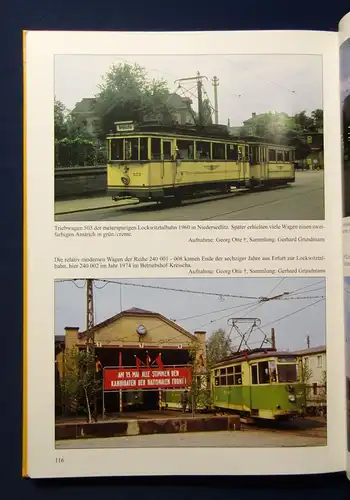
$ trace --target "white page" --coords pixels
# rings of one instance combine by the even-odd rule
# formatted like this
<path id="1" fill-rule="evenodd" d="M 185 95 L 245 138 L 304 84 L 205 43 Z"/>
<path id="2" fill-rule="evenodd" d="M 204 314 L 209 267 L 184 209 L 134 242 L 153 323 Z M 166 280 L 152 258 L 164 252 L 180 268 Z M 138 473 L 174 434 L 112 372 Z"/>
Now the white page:
<path id="1" fill-rule="evenodd" d="M 341 184 L 336 181 L 341 175 L 338 80 L 338 37 L 336 33 L 300 32 L 147 33 L 27 32 L 25 53 L 26 71 L 27 159 L 26 191 L 27 263 L 26 386 L 27 419 L 25 427 L 26 456 L 23 473 L 32 477 L 56 477 L 134 475 L 301 474 L 339 471 L 344 469 L 343 445 L 345 438 L 344 388 L 338 385 L 344 374 L 344 346 L 343 329 L 341 246 Z M 55 449 L 53 345 L 54 321 L 57 313 L 54 294 L 54 280 L 87 278 L 120 279 L 160 278 L 164 277 L 191 278 L 188 288 L 200 288 L 199 279 L 180 266 L 166 271 L 160 267 L 132 269 L 126 267 L 117 273 L 107 269 L 54 268 L 54 258 L 103 258 L 111 254 L 118 256 L 152 255 L 172 257 L 178 255 L 246 255 L 253 251 L 251 242 L 242 243 L 239 248 L 226 246 L 216 240 L 206 249 L 188 242 L 189 237 L 226 239 L 228 231 L 221 226 L 232 222 L 211 220 L 212 232 L 204 229 L 190 232 L 169 230 L 136 230 L 133 226 L 148 227 L 155 223 L 119 222 L 117 231 L 132 234 L 130 238 L 99 238 L 69 237 L 63 238 L 55 235 L 72 232 L 73 227 L 89 232 L 89 223 L 54 222 L 54 132 L 53 105 L 58 83 L 54 81 L 56 56 L 114 56 L 129 60 L 141 54 L 146 57 L 178 55 L 173 62 L 189 56 L 221 57 L 277 54 L 284 59 L 310 56 L 323 58 L 321 71 L 324 119 L 324 147 L 325 219 L 308 221 L 307 211 L 296 223 L 304 228 L 266 230 L 263 237 L 308 237 L 325 238 L 325 242 L 274 247 L 258 247 L 255 255 L 317 255 L 326 258 L 321 262 L 303 261 L 297 272 L 299 278 L 326 278 L 327 384 L 328 390 L 327 445 L 319 447 L 209 447 L 191 446 L 184 451 L 181 447 L 164 448 L 126 448 Z M 283 263 L 270 261 L 258 276 L 293 277 Z M 76 75 L 73 61 L 67 67 L 66 89 L 74 89 L 89 78 L 89 72 Z M 250 221 L 234 219 L 236 231 L 228 236 L 262 236 L 248 227 Z M 225 262 L 208 263 L 206 276 L 221 276 L 228 269 Z M 254 220 L 254 224 L 283 224 L 276 214 L 267 221 Z M 93 221 L 92 230 L 107 232 L 105 222 Z M 237 262 L 234 267 L 240 270 L 244 279 L 244 262 Z M 324 225 L 323 229 L 306 230 L 305 225 Z M 176 227 L 183 222 L 173 218 L 168 224 Z M 291 205 L 292 210 L 299 204 L 296 198 Z M 195 220 L 188 223 L 197 226 L 201 222 Z M 274 82 L 276 94 L 279 85 Z M 260 269 L 256 263 L 250 267 Z M 285 84 L 284 92 L 290 92 Z"/>
<path id="2" fill-rule="evenodd" d="M 343 175 L 343 239 L 344 245 L 343 249 L 344 253 L 344 280 L 345 328 L 346 354 L 346 380 L 347 404 L 346 408 L 347 422 L 347 442 L 346 446 L 347 452 L 347 472 L 349 477 L 350 452 L 349 437 L 350 433 L 349 418 L 349 376 L 350 370 L 349 343 L 349 292 L 348 288 L 349 274 L 349 261 L 348 257 L 349 251 L 349 212 L 348 208 L 349 198 L 349 192 L 348 187 L 349 183 L 348 168 L 348 148 L 347 148 L 349 132 L 347 128 L 347 105 L 350 88 L 350 13 L 342 18 L 339 24 L 340 70 L 340 91 L 342 122 L 342 153 Z"/>

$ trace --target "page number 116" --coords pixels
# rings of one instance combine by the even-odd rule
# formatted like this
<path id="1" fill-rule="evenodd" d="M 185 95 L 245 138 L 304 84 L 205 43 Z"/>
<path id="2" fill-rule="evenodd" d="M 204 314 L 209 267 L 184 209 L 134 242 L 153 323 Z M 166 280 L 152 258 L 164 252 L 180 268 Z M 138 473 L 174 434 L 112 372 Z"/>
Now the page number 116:
<path id="1" fill-rule="evenodd" d="M 64 463 L 64 458 L 62 457 L 56 457 L 56 463 Z"/>

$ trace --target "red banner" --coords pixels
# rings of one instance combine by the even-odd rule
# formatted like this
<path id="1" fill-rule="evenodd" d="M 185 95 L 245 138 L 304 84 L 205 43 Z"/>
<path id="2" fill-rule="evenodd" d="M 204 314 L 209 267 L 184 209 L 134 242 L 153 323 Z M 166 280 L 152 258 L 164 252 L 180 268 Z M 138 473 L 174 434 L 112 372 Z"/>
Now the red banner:
<path id="1" fill-rule="evenodd" d="M 125 369 L 121 368 L 117 369 L 107 367 L 104 371 L 104 390 L 108 391 L 119 390 L 140 390 L 182 388 L 189 387 L 191 380 L 191 372 L 189 367 L 174 367 L 161 369 L 157 368 L 143 369 L 129 368 Z"/>

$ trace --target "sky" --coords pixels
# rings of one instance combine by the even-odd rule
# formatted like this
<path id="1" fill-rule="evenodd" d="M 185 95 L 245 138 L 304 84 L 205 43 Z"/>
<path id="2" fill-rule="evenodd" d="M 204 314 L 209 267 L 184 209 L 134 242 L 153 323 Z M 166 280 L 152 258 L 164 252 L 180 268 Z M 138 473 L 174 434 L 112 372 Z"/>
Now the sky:
<path id="1" fill-rule="evenodd" d="M 320 278 L 195 278 L 170 278 L 168 279 L 126 279 L 120 280 L 123 284 L 98 281 L 94 285 L 95 324 L 99 323 L 123 310 L 136 307 L 159 313 L 176 322 L 191 333 L 198 329 L 206 331 L 208 336 L 219 328 L 223 328 L 231 337 L 235 347 L 239 339 L 237 332 L 228 327 L 228 318 L 260 318 L 262 332 L 257 330 L 251 336 L 251 347 L 256 347 L 264 337 L 263 332 L 270 337 L 272 326 L 275 330 L 277 348 L 293 350 L 307 348 L 306 337 L 310 336 L 311 347 L 325 344 L 325 280 Z M 82 332 L 86 327 L 86 289 L 84 280 L 73 281 L 55 281 L 55 334 L 64 334 L 64 326 L 80 327 Z M 289 291 L 292 298 L 276 300 L 258 304 L 259 297 L 273 297 Z M 162 288 L 171 288 L 182 291 L 165 290 Z M 187 291 L 198 291 L 203 293 L 191 293 Z M 208 295 L 204 292 L 219 295 Z M 250 328 L 248 323 L 245 328 Z"/>
<path id="2" fill-rule="evenodd" d="M 341 103 L 350 92 L 350 39 L 349 39 L 343 43 L 340 49 L 340 70 L 341 92 Z"/>
<path id="3" fill-rule="evenodd" d="M 229 118 L 231 126 L 240 126 L 244 120 L 250 118 L 253 112 L 257 114 L 272 111 L 294 114 L 304 110 L 310 113 L 313 109 L 322 108 L 322 60 L 320 55 L 275 55 L 175 56 L 141 56 L 71 55 L 63 55 L 55 56 L 55 96 L 69 109 L 73 109 L 76 103 L 83 98 L 92 97 L 98 92 L 103 76 L 114 63 L 136 63 L 145 68 L 151 78 L 165 79 L 171 92 L 176 91 L 178 85 L 173 82 L 180 78 L 195 76 L 197 71 L 208 78 L 203 84 L 212 105 L 214 105 L 212 78 L 216 75 L 219 79 L 218 95 L 219 123 L 227 125 Z M 188 92 L 195 83 L 182 83 Z M 187 92 L 179 91 L 180 95 L 190 97 Z M 194 98 L 193 106 L 197 112 L 197 100 Z"/>

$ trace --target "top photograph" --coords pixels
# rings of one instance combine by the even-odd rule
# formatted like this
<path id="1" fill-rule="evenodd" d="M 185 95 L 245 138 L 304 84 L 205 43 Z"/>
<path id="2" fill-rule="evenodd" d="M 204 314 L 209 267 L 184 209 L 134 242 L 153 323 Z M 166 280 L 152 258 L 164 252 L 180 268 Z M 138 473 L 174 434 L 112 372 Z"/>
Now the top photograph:
<path id="1" fill-rule="evenodd" d="M 322 57 L 317 55 L 206 55 L 157 56 L 55 55 L 54 117 L 55 221 L 154 221 L 205 220 L 209 221 L 238 220 L 325 220 L 324 183 Z"/>

